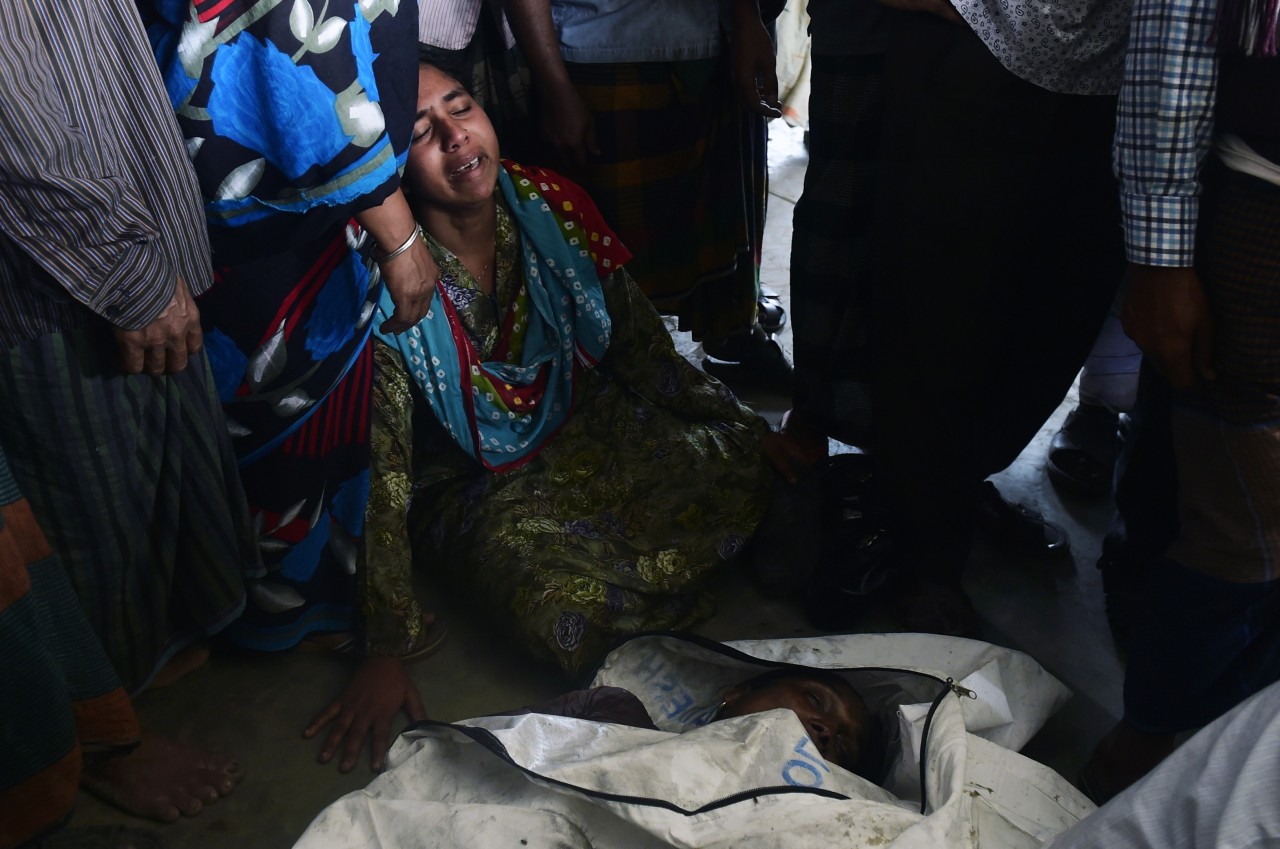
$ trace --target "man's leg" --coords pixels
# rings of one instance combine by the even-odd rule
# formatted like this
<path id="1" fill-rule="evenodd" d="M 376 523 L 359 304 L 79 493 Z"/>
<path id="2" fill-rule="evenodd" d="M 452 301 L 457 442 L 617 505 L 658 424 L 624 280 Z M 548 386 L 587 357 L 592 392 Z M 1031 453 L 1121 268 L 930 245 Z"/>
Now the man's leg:
<path id="1" fill-rule="evenodd" d="M 1172 428 L 1177 469 L 1179 534 L 1167 552 L 1168 560 L 1150 576 L 1143 613 L 1135 626 L 1126 677 L 1124 720 L 1099 745 L 1086 771 L 1099 796 L 1111 796 L 1150 769 L 1171 748 L 1173 734 L 1205 723 L 1237 702 L 1280 678 L 1280 425 L 1280 339 L 1273 330 L 1280 321 L 1280 249 L 1270 236 L 1280 224 L 1280 188 L 1215 165 L 1206 170 L 1198 270 L 1213 312 L 1215 381 L 1201 389 L 1175 395 Z"/>
<path id="2" fill-rule="evenodd" d="M 1023 81 L 1006 71 L 971 31 L 925 14 L 898 19 L 886 65 L 886 123 L 876 290 L 876 433 L 881 476 L 890 505 L 913 525 L 911 560 L 919 583 L 944 587 L 955 598 L 970 544 L 974 505 L 982 479 L 1012 462 L 1061 400 L 1085 357 L 1112 298 L 1122 264 L 1117 205 L 1109 164 L 1113 100 L 1057 95 Z"/>

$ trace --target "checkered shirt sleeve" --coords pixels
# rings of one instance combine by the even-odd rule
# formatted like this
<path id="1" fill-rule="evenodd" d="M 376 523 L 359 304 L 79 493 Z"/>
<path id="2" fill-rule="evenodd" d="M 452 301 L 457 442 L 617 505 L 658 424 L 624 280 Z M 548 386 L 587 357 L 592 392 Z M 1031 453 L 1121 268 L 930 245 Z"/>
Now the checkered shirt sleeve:
<path id="1" fill-rule="evenodd" d="M 1127 251 L 1130 262 L 1162 266 L 1191 266 L 1194 260 L 1194 244 L 1199 202 L 1198 172 L 1210 149 L 1217 70 L 1216 52 L 1210 42 L 1219 0 L 1137 0 L 1134 7 L 1118 113 L 1114 160 L 1120 183 Z"/>

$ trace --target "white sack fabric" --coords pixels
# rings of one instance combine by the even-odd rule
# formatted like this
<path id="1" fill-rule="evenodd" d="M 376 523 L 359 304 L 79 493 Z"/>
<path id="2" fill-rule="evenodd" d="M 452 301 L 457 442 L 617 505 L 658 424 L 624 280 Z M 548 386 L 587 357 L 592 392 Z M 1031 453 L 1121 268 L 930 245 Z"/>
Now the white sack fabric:
<path id="1" fill-rule="evenodd" d="M 592 685 L 629 689 L 643 702 L 659 731 L 539 714 L 478 718 L 454 724 L 425 723 L 405 733 L 391 750 L 389 770 L 362 791 L 350 794 L 322 811 L 297 844 L 298 849 L 465 847 L 640 849 L 644 847 L 867 847 L 908 849 L 1037 847 L 1093 810 L 1093 805 L 1056 773 L 1015 753 L 1068 696 L 1064 687 L 1026 655 L 975 641 L 929 635 L 893 634 L 742 642 L 722 645 L 687 636 L 649 635 L 633 638 L 609 655 Z M 796 715 L 784 709 L 708 723 L 728 688 L 781 664 L 838 670 L 861 692 L 889 745 L 881 787 L 822 759 Z"/>

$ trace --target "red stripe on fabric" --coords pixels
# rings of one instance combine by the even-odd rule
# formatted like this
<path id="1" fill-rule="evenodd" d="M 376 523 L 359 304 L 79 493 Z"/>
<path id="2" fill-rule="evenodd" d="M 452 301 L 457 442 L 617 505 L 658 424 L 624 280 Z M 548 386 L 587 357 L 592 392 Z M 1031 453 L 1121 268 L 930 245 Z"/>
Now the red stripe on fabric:
<path id="1" fill-rule="evenodd" d="M 367 440 L 370 431 L 371 409 L 371 403 L 358 405 L 357 415 L 354 420 L 350 438 L 352 443 L 361 443 Z M 359 365 L 361 369 L 359 383 L 361 397 L 371 397 L 372 381 L 373 348 L 370 344 L 361 356 Z"/>
<path id="2" fill-rule="evenodd" d="M 77 795 L 82 763 L 81 751 L 78 743 L 64 756 L 32 777 L 0 792 L 0 846 L 18 846 L 56 825 L 70 812 Z"/>
<path id="3" fill-rule="evenodd" d="M 342 435 L 348 443 L 356 441 L 356 434 L 360 433 L 360 424 L 364 416 L 364 408 L 370 405 L 356 405 L 356 415 L 347 416 L 347 432 Z M 356 386 L 365 384 L 365 372 L 366 368 L 364 352 L 361 352 L 360 359 L 356 363 Z"/>
<path id="4" fill-rule="evenodd" d="M 340 236 L 339 240 L 334 240 L 309 272 L 309 276 L 301 287 L 295 290 L 297 297 L 290 312 L 292 320 L 286 324 L 285 333 L 286 340 L 290 338 L 295 330 L 299 327 L 301 314 L 312 304 L 346 253 L 345 237 Z"/>
<path id="5" fill-rule="evenodd" d="M 446 294 L 441 300 L 457 353 L 463 403 L 477 458 L 484 462 L 475 413 L 473 395 L 467 388 L 473 384 L 470 379 L 472 362 L 479 363 L 479 358 L 462 326 L 451 299 Z M 436 377 L 432 373 L 428 379 L 434 381 Z M 429 359 L 425 368 L 430 368 Z"/>
<path id="6" fill-rule="evenodd" d="M 326 400 L 325 417 L 323 436 L 317 449 L 319 453 L 324 453 L 331 449 L 335 441 L 335 435 L 339 418 L 336 411 L 341 410 L 345 404 L 347 397 L 347 380 L 344 378 Z"/>
<path id="7" fill-rule="evenodd" d="M 6 610 L 30 591 L 30 577 L 28 567 L 28 561 L 24 556 L 19 542 L 7 527 L 0 528 L 0 612 Z"/>
<path id="8" fill-rule="evenodd" d="M 4 529 L 11 533 L 26 564 L 51 556 L 52 550 L 34 516 L 25 498 L 21 498 L 0 508 L 0 515 Z"/>
<path id="9" fill-rule="evenodd" d="M 118 688 L 103 695 L 71 702 L 78 736 L 83 743 L 121 746 L 135 742 L 140 738 L 141 732 L 139 721 L 130 698 L 123 688 Z"/>
<path id="10" fill-rule="evenodd" d="M 198 12 L 198 20 L 202 23 L 207 23 L 216 17 L 236 0 L 222 0 L 211 7 L 207 7 L 203 10 Z"/>
<path id="11" fill-rule="evenodd" d="M 340 231 L 337 238 L 329 243 L 312 266 L 300 277 L 299 281 L 284 300 L 273 319 L 264 329 L 264 334 L 258 345 L 264 344 L 276 331 L 286 318 L 296 317 L 315 297 L 338 263 L 345 253 L 346 245 L 345 233 Z M 286 325 L 286 339 L 291 335 L 297 324 L 296 320 L 292 325 Z"/>

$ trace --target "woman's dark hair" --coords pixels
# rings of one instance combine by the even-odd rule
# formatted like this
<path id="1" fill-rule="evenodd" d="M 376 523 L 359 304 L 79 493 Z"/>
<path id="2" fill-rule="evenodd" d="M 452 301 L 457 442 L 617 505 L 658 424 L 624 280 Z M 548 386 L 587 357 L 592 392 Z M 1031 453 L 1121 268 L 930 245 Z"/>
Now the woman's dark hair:
<path id="1" fill-rule="evenodd" d="M 474 96 L 472 89 L 473 70 L 464 50 L 450 50 L 419 43 L 419 64 L 429 65 L 458 81 Z"/>

